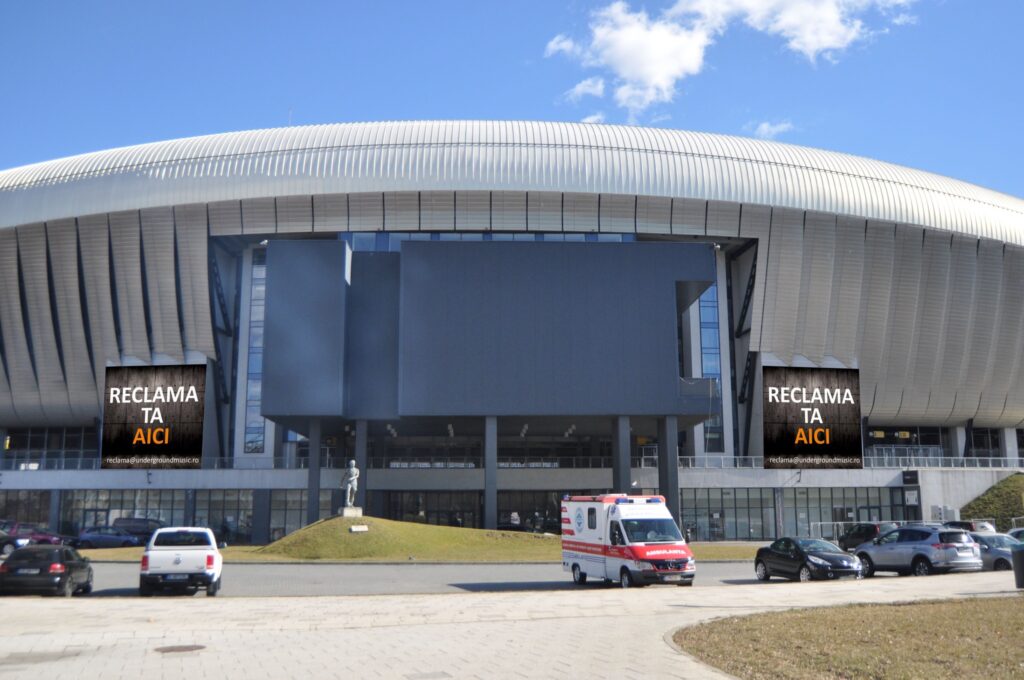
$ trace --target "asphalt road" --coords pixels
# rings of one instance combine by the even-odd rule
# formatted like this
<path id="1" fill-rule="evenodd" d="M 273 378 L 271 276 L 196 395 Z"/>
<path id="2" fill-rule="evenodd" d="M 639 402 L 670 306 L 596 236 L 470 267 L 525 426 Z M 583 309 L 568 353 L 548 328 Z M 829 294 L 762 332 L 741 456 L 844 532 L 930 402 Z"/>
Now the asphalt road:
<path id="1" fill-rule="evenodd" d="M 473 592 L 553 591 L 575 589 L 569 573 L 562 571 L 560 564 L 497 564 L 491 565 L 447 564 L 393 564 L 371 565 L 332 564 L 228 564 L 224 568 L 222 596 L 301 596 L 419 594 Z M 137 596 L 139 569 L 137 563 L 94 563 L 94 596 Z M 699 563 L 694 587 L 700 587 L 756 583 L 751 562 Z M 601 589 L 605 587 L 599 582 L 585 588 Z"/>

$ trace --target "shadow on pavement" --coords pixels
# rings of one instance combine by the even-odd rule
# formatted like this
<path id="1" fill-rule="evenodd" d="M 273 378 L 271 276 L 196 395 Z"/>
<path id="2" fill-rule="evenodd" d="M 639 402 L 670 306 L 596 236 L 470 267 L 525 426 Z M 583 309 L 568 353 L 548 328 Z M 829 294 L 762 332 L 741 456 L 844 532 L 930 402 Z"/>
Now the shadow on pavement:
<path id="1" fill-rule="evenodd" d="M 570 582 L 536 581 L 534 582 L 493 582 L 471 583 L 449 583 L 451 587 L 458 588 L 470 592 L 500 592 L 568 590 L 579 587 Z"/>

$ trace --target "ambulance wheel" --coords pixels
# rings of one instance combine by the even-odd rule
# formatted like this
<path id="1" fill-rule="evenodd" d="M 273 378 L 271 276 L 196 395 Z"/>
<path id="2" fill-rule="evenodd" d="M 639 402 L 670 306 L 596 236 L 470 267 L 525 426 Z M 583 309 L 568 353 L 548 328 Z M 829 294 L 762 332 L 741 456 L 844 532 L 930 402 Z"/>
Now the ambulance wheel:
<path id="1" fill-rule="evenodd" d="M 587 574 L 582 572 L 578 564 L 574 564 L 572 568 L 572 572 L 573 582 L 577 585 L 582 585 L 586 584 L 587 580 Z"/>
<path id="2" fill-rule="evenodd" d="M 636 583 L 635 583 L 631 573 L 627 568 L 623 568 L 620 575 L 620 584 L 622 588 L 629 588 L 636 587 Z"/>

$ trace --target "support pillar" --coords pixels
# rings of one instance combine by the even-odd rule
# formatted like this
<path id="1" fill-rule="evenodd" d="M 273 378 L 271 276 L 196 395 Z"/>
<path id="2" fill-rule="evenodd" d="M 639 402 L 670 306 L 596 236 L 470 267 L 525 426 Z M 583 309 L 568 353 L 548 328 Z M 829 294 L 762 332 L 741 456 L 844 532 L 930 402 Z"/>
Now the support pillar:
<path id="1" fill-rule="evenodd" d="M 612 447 L 613 493 L 629 493 L 631 489 L 631 476 L 630 421 L 629 416 L 618 416 L 613 420 L 612 431 Z"/>
<path id="2" fill-rule="evenodd" d="M 1017 436 L 1017 432 L 1015 428 L 1005 428 L 1000 431 L 1000 452 L 1001 456 L 1008 461 L 1006 466 L 1013 467 L 1017 467 L 1020 459 L 1020 454 Z"/>
<path id="3" fill-rule="evenodd" d="M 311 524 L 319 520 L 319 499 L 321 464 L 322 434 L 321 423 L 319 419 L 310 419 L 308 442 L 309 446 L 308 466 L 307 503 L 306 524 Z"/>
<path id="4" fill-rule="evenodd" d="M 364 420 L 357 420 L 355 430 L 355 445 L 354 458 L 356 465 L 360 472 L 356 497 L 356 506 L 366 508 L 367 488 L 368 466 L 368 421 Z"/>
<path id="5" fill-rule="evenodd" d="M 497 421 L 496 416 L 486 416 L 485 421 L 483 454 L 484 462 L 484 492 L 483 529 L 496 529 L 497 525 L 497 466 L 498 462 Z"/>
<path id="6" fill-rule="evenodd" d="M 952 455 L 956 458 L 964 458 L 967 447 L 967 428 L 963 427 L 954 427 L 952 432 L 953 436 L 953 448 Z"/>
<path id="7" fill-rule="evenodd" d="M 49 514 L 48 523 L 49 530 L 56 533 L 60 533 L 61 494 L 61 490 L 50 490 L 50 499 L 48 511 Z"/>
<path id="8" fill-rule="evenodd" d="M 676 416 L 667 416 L 659 420 L 658 429 L 658 465 L 659 493 L 665 496 L 667 508 L 677 522 L 681 521 L 678 455 L 678 422 Z"/>

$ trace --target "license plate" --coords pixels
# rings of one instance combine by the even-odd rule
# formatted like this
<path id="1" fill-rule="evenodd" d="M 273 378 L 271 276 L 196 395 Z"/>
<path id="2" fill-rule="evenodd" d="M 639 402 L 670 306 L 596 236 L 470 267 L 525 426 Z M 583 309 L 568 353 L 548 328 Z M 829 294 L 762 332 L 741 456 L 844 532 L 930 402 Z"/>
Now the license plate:
<path id="1" fill-rule="evenodd" d="M 969 548 L 958 548 L 958 553 L 963 554 L 973 554 L 973 550 Z"/>
<path id="2" fill-rule="evenodd" d="M 174 581 L 183 581 L 188 580 L 188 574 L 170 574 L 165 576 L 165 580 Z"/>
<path id="3" fill-rule="evenodd" d="M 40 568 L 19 568 L 16 573 L 20 575 L 34 575 L 40 573 Z"/>
<path id="4" fill-rule="evenodd" d="M 673 582 L 681 580 L 681 576 L 679 575 L 667 575 L 663 577 L 665 582 Z"/>

